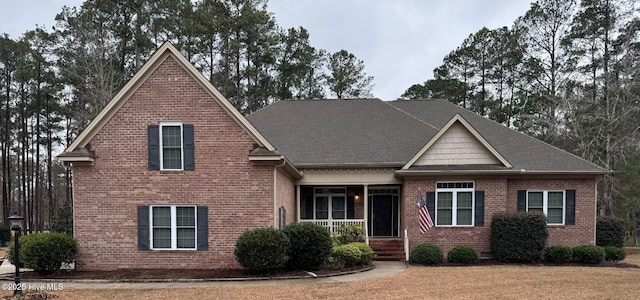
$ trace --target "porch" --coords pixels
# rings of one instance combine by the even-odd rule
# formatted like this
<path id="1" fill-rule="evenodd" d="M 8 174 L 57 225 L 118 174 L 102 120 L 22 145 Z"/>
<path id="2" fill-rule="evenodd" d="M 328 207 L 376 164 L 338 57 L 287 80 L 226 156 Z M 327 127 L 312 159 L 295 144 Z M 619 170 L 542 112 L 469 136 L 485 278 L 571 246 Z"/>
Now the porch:
<path id="1" fill-rule="evenodd" d="M 400 238 L 400 186 L 396 185 L 374 186 L 362 185 L 340 186 L 309 186 L 297 186 L 298 221 L 314 223 L 326 228 L 331 234 L 336 233 L 342 225 L 359 225 L 364 229 L 366 242 L 371 238 Z"/>

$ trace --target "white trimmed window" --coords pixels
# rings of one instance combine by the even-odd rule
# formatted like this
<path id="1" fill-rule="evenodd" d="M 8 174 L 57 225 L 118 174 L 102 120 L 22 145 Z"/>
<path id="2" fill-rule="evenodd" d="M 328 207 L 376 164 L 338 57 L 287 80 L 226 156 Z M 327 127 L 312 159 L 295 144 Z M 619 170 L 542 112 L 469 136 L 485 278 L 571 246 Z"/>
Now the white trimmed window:
<path id="1" fill-rule="evenodd" d="M 555 225 L 564 225 L 564 221 L 566 203 L 565 198 L 565 191 L 527 191 L 527 211 L 537 212 L 541 212 L 548 218 L 548 224 Z"/>
<path id="2" fill-rule="evenodd" d="M 474 182 L 438 182 L 436 188 L 436 226 L 473 226 L 474 222 Z"/>
<path id="3" fill-rule="evenodd" d="M 183 132 L 182 123 L 160 123 L 160 156 L 161 170 L 183 170 L 183 139 L 182 134 Z"/>
<path id="4" fill-rule="evenodd" d="M 151 220 L 151 249 L 173 250 L 178 249 L 187 249 L 196 250 L 196 206 L 151 206 L 150 218 Z"/>
<path id="5" fill-rule="evenodd" d="M 314 206 L 314 219 L 347 219 L 346 188 L 316 188 L 314 191 Z"/>

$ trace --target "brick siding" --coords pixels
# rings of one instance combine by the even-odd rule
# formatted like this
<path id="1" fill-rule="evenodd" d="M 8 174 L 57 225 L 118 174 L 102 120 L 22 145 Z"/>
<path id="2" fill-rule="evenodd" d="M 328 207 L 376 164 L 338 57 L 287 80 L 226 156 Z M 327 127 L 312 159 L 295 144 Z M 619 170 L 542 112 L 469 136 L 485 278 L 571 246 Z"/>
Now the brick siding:
<path id="1" fill-rule="evenodd" d="M 196 269 L 237 267 L 233 252 L 236 240 L 245 230 L 273 225 L 273 166 L 251 166 L 247 155 L 253 149 L 254 141 L 170 56 L 150 76 L 92 140 L 89 146 L 96 154 L 95 165 L 90 167 L 74 167 L 74 207 L 75 235 L 80 243 L 76 266 L 79 270 L 107 270 L 123 268 L 157 268 Z M 209 224 L 208 251 L 182 250 L 177 251 L 155 250 L 142 251 L 137 249 L 137 205 L 180 204 L 207 206 Z M 147 171 L 147 126 L 164 121 L 172 121 L 195 125 L 195 171 Z"/>
<path id="2" fill-rule="evenodd" d="M 595 243 L 595 178 L 581 179 L 511 179 L 494 177 L 470 179 L 475 182 L 475 191 L 485 191 L 484 226 L 464 227 L 440 227 L 436 226 L 423 235 L 419 232 L 417 203 L 419 187 L 424 192 L 435 192 L 437 179 L 406 179 L 403 188 L 402 212 L 403 210 L 402 228 L 407 228 L 410 241 L 410 249 L 425 241 L 440 246 L 445 254 L 456 245 L 465 245 L 473 247 L 478 253 L 490 251 L 491 216 L 499 212 L 517 212 L 517 191 L 534 189 L 545 190 L 561 190 L 576 189 L 576 224 L 563 226 L 548 226 L 549 237 L 547 243 L 549 245 L 563 245 L 572 246 Z M 468 178 L 461 181 L 469 181 Z"/>

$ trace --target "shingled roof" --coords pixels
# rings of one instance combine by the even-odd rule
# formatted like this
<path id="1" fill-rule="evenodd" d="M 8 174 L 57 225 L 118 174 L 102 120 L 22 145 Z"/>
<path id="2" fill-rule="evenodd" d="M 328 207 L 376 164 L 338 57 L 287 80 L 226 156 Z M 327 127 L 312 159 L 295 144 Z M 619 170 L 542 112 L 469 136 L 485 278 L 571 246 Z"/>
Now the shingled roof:
<path id="1" fill-rule="evenodd" d="M 400 168 L 409 162 L 454 116 L 459 115 L 502 157 L 510 163 L 510 168 L 499 166 L 468 166 L 470 171 L 483 169 L 488 170 L 540 173 L 603 174 L 609 171 L 567 152 L 494 122 L 446 101 L 438 100 L 401 100 L 388 102 L 377 99 L 357 99 L 353 100 L 295 100 L 279 101 L 246 117 L 270 143 L 290 160 L 297 168 L 322 167 L 381 167 L 386 166 Z M 414 166 L 407 170 L 461 170 L 462 166 Z"/>

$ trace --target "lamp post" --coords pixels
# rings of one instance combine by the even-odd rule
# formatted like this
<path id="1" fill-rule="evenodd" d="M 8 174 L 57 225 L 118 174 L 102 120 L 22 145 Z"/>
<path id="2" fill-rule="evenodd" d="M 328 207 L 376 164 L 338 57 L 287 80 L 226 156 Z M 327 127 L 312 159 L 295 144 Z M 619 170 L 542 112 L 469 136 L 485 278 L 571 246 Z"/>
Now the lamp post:
<path id="1" fill-rule="evenodd" d="M 24 218 L 18 215 L 16 211 L 10 216 L 8 218 L 11 228 L 15 233 L 15 242 L 14 247 L 15 251 L 14 255 L 15 259 L 15 279 L 14 296 L 22 296 L 22 290 L 20 284 L 20 272 L 19 267 L 20 269 L 19 248 L 19 236 L 21 231 L 22 221 Z"/>

